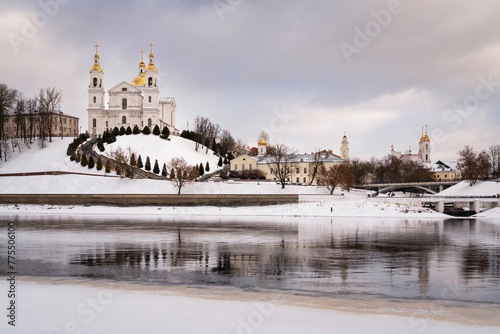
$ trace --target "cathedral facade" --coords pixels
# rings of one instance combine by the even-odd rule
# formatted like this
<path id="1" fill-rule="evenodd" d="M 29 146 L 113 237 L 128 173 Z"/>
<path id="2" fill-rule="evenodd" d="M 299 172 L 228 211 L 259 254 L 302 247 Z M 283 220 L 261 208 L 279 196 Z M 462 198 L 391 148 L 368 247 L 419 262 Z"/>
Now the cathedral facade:
<path id="1" fill-rule="evenodd" d="M 175 127 L 175 113 L 176 105 L 174 97 L 160 97 L 158 82 L 158 71 L 155 66 L 153 53 L 151 44 L 151 51 L 149 55 L 149 63 L 147 67 L 142 58 L 138 70 L 138 76 L 130 83 L 123 81 L 108 90 L 108 105 L 106 106 L 106 93 L 103 83 L 104 73 L 100 65 L 100 58 L 96 48 L 93 67 L 90 71 L 90 82 L 88 90 L 88 116 L 89 132 L 93 137 L 101 134 L 107 129 L 111 130 L 115 127 L 133 128 L 137 125 L 141 130 L 147 125 L 151 130 L 156 124 L 161 128 L 167 126 L 172 134 L 178 135 L 178 131 Z"/>
<path id="2" fill-rule="evenodd" d="M 427 133 L 427 125 L 424 136 L 424 130 L 422 126 L 422 135 L 419 142 L 419 149 L 417 154 L 413 154 L 412 151 L 411 146 L 409 147 L 409 151 L 404 153 L 394 150 L 393 144 L 391 147 L 391 156 L 403 160 L 410 160 L 415 162 L 428 164 L 431 163 L 431 156 L 430 139 Z"/>

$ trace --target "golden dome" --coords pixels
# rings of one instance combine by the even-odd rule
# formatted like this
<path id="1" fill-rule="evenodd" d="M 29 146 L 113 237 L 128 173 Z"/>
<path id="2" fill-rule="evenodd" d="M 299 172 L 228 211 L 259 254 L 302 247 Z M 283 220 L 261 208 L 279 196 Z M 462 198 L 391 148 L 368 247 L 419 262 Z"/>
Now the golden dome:
<path id="1" fill-rule="evenodd" d="M 149 54 L 149 58 L 154 58 L 154 56 L 152 52 Z"/>
<path id="2" fill-rule="evenodd" d="M 144 64 L 143 60 L 141 60 L 139 67 L 144 68 L 145 68 L 145 62 Z"/>
<path id="3" fill-rule="evenodd" d="M 157 70 L 154 65 L 153 63 L 149 63 L 148 68 L 147 66 L 146 70 L 151 69 L 155 72 L 157 72 Z"/>
<path id="4" fill-rule="evenodd" d="M 137 85 L 144 86 L 145 84 L 145 75 L 143 74 L 139 74 L 132 82 L 131 84 L 133 85 Z"/>
<path id="5" fill-rule="evenodd" d="M 97 52 L 96 53 L 94 57 L 94 58 L 98 58 L 99 59 L 100 58 Z"/>
<path id="6" fill-rule="evenodd" d="M 101 72 L 102 71 L 99 64 L 98 63 L 94 63 L 94 65 L 90 71 L 94 70 L 95 69 L 99 72 Z"/>
<path id="7" fill-rule="evenodd" d="M 259 142 L 258 141 L 258 145 L 267 145 L 267 143 L 264 138 L 264 134 L 262 132 L 261 134 L 261 138 Z"/>

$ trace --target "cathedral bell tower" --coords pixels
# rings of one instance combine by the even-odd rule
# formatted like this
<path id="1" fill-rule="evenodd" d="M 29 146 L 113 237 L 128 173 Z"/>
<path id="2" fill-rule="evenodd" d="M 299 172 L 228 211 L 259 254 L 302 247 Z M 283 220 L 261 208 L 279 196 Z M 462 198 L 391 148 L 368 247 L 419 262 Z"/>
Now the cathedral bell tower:
<path id="1" fill-rule="evenodd" d="M 265 139 L 264 138 L 264 132 L 261 132 L 261 138 L 258 143 L 258 155 L 260 155 L 265 156 L 267 153 L 267 143 Z"/>
<path id="2" fill-rule="evenodd" d="M 101 115 L 104 110 L 104 105 L 105 91 L 103 85 L 103 75 L 104 73 L 101 68 L 99 63 L 100 59 L 97 49 L 99 46 L 96 44 L 94 47 L 96 48 L 96 52 L 94 56 L 94 61 L 93 66 L 90 71 L 90 81 L 88 91 L 88 100 L 89 132 L 92 135 L 98 135 L 102 127 L 101 120 Z"/>
<path id="3" fill-rule="evenodd" d="M 430 152 L 431 154 L 430 142 L 430 138 L 428 137 L 427 130 L 427 126 L 426 124 L 425 135 L 424 137 L 424 131 L 422 126 L 422 134 L 421 138 L 419 142 L 419 153 L 418 153 L 423 163 L 431 163 Z"/>
<path id="4" fill-rule="evenodd" d="M 341 147 L 340 150 L 341 154 L 341 158 L 345 160 L 345 161 L 349 161 L 349 143 L 345 134 L 344 133 L 343 139 L 341 143 Z"/>

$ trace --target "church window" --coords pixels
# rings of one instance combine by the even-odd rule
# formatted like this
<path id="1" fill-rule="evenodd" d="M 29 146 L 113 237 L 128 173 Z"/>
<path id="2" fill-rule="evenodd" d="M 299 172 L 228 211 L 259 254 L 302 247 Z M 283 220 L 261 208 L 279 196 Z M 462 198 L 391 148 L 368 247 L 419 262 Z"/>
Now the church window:
<path id="1" fill-rule="evenodd" d="M 123 90 L 121 91 L 127 91 L 127 88 L 125 87 L 121 89 Z"/>
<path id="2" fill-rule="evenodd" d="M 428 144 L 426 144 L 426 150 L 428 150 Z"/>
<path id="3" fill-rule="evenodd" d="M 97 78 L 93 78 L 93 86 L 96 87 L 97 85 Z"/>
<path id="4" fill-rule="evenodd" d="M 152 98 L 150 95 L 148 99 L 149 101 L 150 104 L 152 102 Z"/>
<path id="5" fill-rule="evenodd" d="M 148 127 L 151 128 L 152 126 L 152 120 L 150 117 L 148 120 Z"/>
<path id="6" fill-rule="evenodd" d="M 94 95 L 93 99 L 93 103 L 96 103 L 96 97 Z"/>
<path id="7" fill-rule="evenodd" d="M 428 161 L 428 155 L 426 153 L 426 159 L 424 160 Z"/>
<path id="8" fill-rule="evenodd" d="M 127 119 L 125 115 L 123 116 L 122 117 L 122 122 L 124 125 L 127 121 Z"/>
<path id="9" fill-rule="evenodd" d="M 300 169 L 298 168 L 296 168 L 296 174 L 299 174 L 300 173 Z"/>
<path id="10" fill-rule="evenodd" d="M 93 122 L 93 126 L 95 129 L 96 125 L 96 119 L 94 118 L 92 122 Z"/>
<path id="11" fill-rule="evenodd" d="M 128 99 L 124 98 L 122 100 L 122 109 L 127 109 L 127 100 Z"/>
<path id="12" fill-rule="evenodd" d="M 307 169 L 308 168 L 304 167 L 304 174 L 307 174 Z"/>
<path id="13" fill-rule="evenodd" d="M 153 82 L 152 77 L 149 77 L 148 80 L 148 85 L 151 86 L 152 86 Z"/>
<path id="14" fill-rule="evenodd" d="M 106 121 L 106 128 L 108 128 L 108 121 Z"/>
<path id="15" fill-rule="evenodd" d="M 99 83 L 99 87 L 102 87 L 102 79 L 100 79 Z"/>

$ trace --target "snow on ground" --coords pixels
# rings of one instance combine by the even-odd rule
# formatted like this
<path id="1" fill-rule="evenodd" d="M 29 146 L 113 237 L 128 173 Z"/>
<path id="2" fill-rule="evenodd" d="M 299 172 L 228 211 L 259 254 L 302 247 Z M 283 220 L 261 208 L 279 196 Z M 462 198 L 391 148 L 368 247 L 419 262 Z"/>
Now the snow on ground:
<path id="1" fill-rule="evenodd" d="M 500 182 L 492 181 L 479 181 L 471 187 L 468 181 L 463 181 L 443 191 L 438 194 L 440 196 L 494 196 L 500 193 Z"/>
<path id="2" fill-rule="evenodd" d="M 195 142 L 178 136 L 169 136 L 168 140 L 162 140 L 159 136 L 138 134 L 139 135 L 125 135 L 116 137 L 116 142 L 109 144 L 105 144 L 105 148 L 104 155 L 109 156 L 111 151 L 120 148 L 128 153 L 127 147 L 131 147 L 137 154 L 141 155 L 143 164 L 145 164 L 147 155 L 150 157 L 152 169 L 156 158 L 158 159 L 160 170 L 165 162 L 168 164 L 171 159 L 181 157 L 190 165 L 194 166 L 203 163 L 204 168 L 209 161 L 210 173 L 218 169 L 217 165 L 219 158 L 209 149 L 207 154 L 205 146 L 200 146 L 197 152 L 195 149 Z"/>
<path id="3" fill-rule="evenodd" d="M 326 299 L 322 299 L 266 293 L 243 293 L 239 290 L 221 289 L 193 289 L 175 290 L 175 288 L 121 283 L 68 281 L 36 279 L 17 280 L 16 327 L 9 326 L 7 316 L 0 324 L 0 332 L 21 334 L 34 333 L 180 333 L 287 333 L 291 334 L 300 333 L 415 333 L 424 331 L 429 334 L 454 333 L 498 333 L 498 321 L 491 310 L 485 310 L 476 319 L 472 314 L 478 313 L 471 307 L 462 309 L 433 304 L 429 301 L 420 306 L 419 302 L 397 303 Z M 4 278 L 0 283 L 0 291 L 8 291 L 8 283 Z"/>
<path id="4" fill-rule="evenodd" d="M 496 207 L 485 211 L 475 215 L 473 217 L 481 218 L 496 219 L 500 219 L 500 207 Z"/>
<path id="5" fill-rule="evenodd" d="M 10 152 L 7 162 L 0 161 L 0 174 L 31 172 L 54 171 L 61 171 L 96 174 L 98 173 L 95 168 L 91 170 L 76 163 L 71 161 L 66 154 L 67 147 L 75 138 L 69 137 L 61 139 L 60 137 L 53 137 L 52 142 L 46 141 L 42 149 L 37 141 L 29 147 L 31 148 L 23 147 L 20 154 L 17 148 L 14 153 Z"/>

